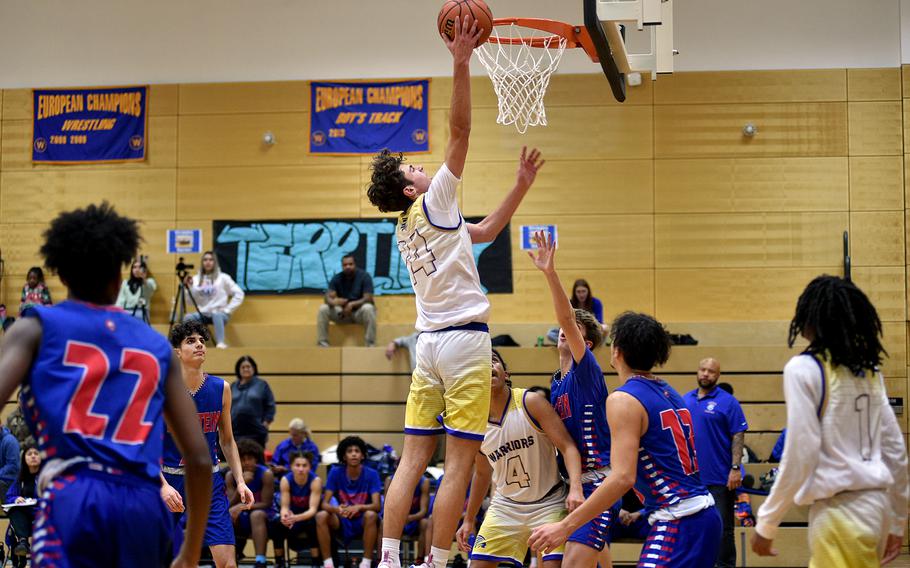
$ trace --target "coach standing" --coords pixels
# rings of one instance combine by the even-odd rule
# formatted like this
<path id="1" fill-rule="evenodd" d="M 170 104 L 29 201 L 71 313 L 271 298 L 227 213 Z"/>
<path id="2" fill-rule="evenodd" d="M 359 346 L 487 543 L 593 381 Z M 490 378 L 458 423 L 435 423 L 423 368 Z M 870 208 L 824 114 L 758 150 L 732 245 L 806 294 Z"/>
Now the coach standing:
<path id="1" fill-rule="evenodd" d="M 734 396 L 716 386 L 720 377 L 720 366 L 717 360 L 707 357 L 700 362 L 697 376 L 698 388 L 684 395 L 684 401 L 692 416 L 695 435 L 695 447 L 701 479 L 711 492 L 723 522 L 723 536 L 715 566 L 719 568 L 733 568 L 736 564 L 736 553 L 734 535 L 735 490 L 741 485 L 742 479 L 741 465 L 744 445 L 744 435 L 748 425 L 739 402 Z"/>

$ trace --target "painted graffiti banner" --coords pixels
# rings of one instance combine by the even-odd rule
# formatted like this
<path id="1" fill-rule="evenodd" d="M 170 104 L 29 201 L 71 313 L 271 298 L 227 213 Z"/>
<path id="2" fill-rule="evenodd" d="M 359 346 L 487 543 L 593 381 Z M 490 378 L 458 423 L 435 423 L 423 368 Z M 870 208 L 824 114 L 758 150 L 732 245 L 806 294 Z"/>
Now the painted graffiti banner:
<path id="1" fill-rule="evenodd" d="M 249 294 L 323 294 L 333 276 L 341 270 L 341 258 L 351 253 L 359 266 L 372 275 L 376 295 L 413 294 L 410 275 L 397 247 L 394 219 L 327 219 L 321 220 L 274 221 L 213 221 L 215 252 L 222 270 L 232 275 L 240 286 Z M 511 293 L 513 289 L 510 234 L 508 225 L 492 243 L 474 244 L 473 250 L 481 278 L 481 283 L 486 293 Z M 467 218 L 466 222 L 478 222 L 481 218 Z"/>

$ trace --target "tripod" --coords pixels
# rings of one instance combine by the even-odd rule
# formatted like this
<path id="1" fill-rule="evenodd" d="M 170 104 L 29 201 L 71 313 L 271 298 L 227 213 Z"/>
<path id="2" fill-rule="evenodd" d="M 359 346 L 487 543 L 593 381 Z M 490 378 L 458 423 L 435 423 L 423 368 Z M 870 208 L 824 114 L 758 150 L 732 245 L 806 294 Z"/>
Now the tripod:
<path id="1" fill-rule="evenodd" d="M 187 288 L 184 282 L 186 274 L 178 274 L 178 285 L 175 296 L 169 324 L 169 328 L 173 328 L 176 323 L 182 322 L 187 313 L 186 300 L 188 295 L 197 313 L 201 314 L 197 303 L 191 292 Z M 206 321 L 203 319 L 204 326 Z"/>
<path id="2" fill-rule="evenodd" d="M 150 325 L 149 314 L 144 298 L 139 301 L 132 309 L 131 314 L 134 318 L 138 310 L 140 310 L 142 315 L 142 321 L 148 325 Z"/>

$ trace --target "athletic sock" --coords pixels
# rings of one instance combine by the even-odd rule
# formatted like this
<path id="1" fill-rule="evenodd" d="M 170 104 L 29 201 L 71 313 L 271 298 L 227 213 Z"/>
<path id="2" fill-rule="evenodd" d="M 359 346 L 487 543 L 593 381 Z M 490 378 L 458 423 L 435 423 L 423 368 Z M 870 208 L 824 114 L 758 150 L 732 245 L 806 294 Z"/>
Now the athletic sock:
<path id="1" fill-rule="evenodd" d="M 433 546 L 431 549 L 430 557 L 432 561 L 433 568 L 446 568 L 450 552 L 449 549 L 444 549 Z"/>
<path id="2" fill-rule="evenodd" d="M 363 558 L 360 563 L 359 568 L 371 568 L 372 564 L 372 560 L 371 559 Z"/>
<path id="3" fill-rule="evenodd" d="M 400 539 L 382 538 L 381 551 L 381 562 L 387 562 L 393 568 L 400 568 Z"/>
<path id="4" fill-rule="evenodd" d="M 266 563 L 267 559 L 265 555 L 258 555 L 258 553 L 255 557 L 255 562 L 258 563 Z"/>
<path id="5" fill-rule="evenodd" d="M 332 558 L 328 558 L 324 560 L 323 564 L 323 568 L 335 568 Z"/>

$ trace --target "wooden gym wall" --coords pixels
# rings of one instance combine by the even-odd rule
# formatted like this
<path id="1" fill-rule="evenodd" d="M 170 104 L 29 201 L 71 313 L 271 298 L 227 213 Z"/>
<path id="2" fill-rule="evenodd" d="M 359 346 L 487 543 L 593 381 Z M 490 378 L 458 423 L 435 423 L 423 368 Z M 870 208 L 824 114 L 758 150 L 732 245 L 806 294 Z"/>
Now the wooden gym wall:
<path id="1" fill-rule="evenodd" d="M 624 308 L 648 311 L 665 321 L 785 320 L 790 317 L 798 292 L 820 272 L 841 273 L 841 232 L 850 229 L 855 280 L 870 294 L 889 326 L 890 344 L 898 332 L 903 355 L 907 301 L 901 69 L 872 69 L 680 73 L 632 88 L 626 104 L 614 103 L 600 75 L 555 76 L 546 101 L 550 125 L 523 136 L 495 124 L 495 98 L 487 78 L 475 77 L 472 143 L 460 195 L 466 216 L 487 213 L 511 186 L 522 143 L 541 147 L 548 163 L 513 220 L 514 295 L 492 296 L 495 320 L 503 322 L 548 322 L 553 317 L 543 281 L 517 247 L 519 224 L 549 222 L 560 225 L 561 248 L 558 263 L 566 283 L 585 276 L 611 316 Z M 163 254 L 165 229 L 202 227 L 209 243 L 213 218 L 269 219 L 378 216 L 364 196 L 369 158 L 307 156 L 308 86 L 305 82 L 269 83 L 160 85 L 151 87 L 148 161 L 137 165 L 33 166 L 30 161 L 31 99 L 29 90 L 3 90 L 0 111 L 0 243 L 5 264 L 1 297 L 14 313 L 26 270 L 35 263 L 42 227 L 60 210 L 107 198 L 125 213 L 141 219 L 151 266 L 162 287 L 153 304 L 154 320 L 164 322 L 174 292 L 173 257 Z M 320 297 L 249 297 L 233 322 L 313 324 Z M 451 79 L 435 78 L 431 87 L 432 154 L 411 158 L 433 170 L 443 160 Z M 384 297 L 378 303 L 381 323 L 412 323 L 414 312 L 412 297 Z M 274 131 L 278 143 L 268 148 L 260 140 L 265 131 Z M 752 140 L 740 132 L 747 121 L 759 127 Z M 57 279 L 49 280 L 58 300 L 64 292 Z"/>

